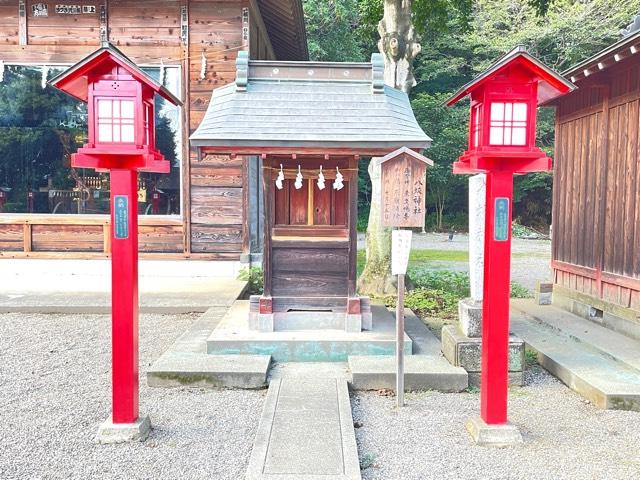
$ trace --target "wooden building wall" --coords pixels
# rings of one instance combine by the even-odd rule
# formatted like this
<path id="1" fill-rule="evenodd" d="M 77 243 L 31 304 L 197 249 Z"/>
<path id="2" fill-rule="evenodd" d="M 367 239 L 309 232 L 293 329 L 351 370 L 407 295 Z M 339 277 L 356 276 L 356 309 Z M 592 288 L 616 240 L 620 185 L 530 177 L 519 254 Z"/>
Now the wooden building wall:
<path id="1" fill-rule="evenodd" d="M 197 127 L 205 112 L 213 89 L 235 80 L 235 59 L 238 51 L 251 49 L 252 59 L 273 59 L 273 50 L 255 0 L 146 0 L 142 2 L 127 0 L 82 0 L 72 4 L 95 5 L 96 15 L 56 15 L 54 2 L 27 0 L 0 0 L 0 57 L 6 64 L 17 63 L 49 64 L 74 63 L 100 46 L 101 31 L 108 31 L 108 39 L 135 62 L 144 65 L 178 65 L 182 67 L 183 124 L 182 217 L 140 217 L 140 251 L 148 255 L 226 259 L 236 259 L 249 248 L 246 215 L 247 175 L 243 160 L 209 156 L 199 159 L 195 151 L 188 147 L 188 136 Z M 109 216 L 0 214 L 0 257 L 41 256 L 107 256 L 109 250 Z M 48 3 L 48 17 L 33 17 L 31 6 L 35 3 Z M 206 59 L 206 78 L 201 78 L 202 56 Z M 99 13 L 102 7 L 107 15 Z"/>
<path id="2" fill-rule="evenodd" d="M 560 100 L 557 112 L 553 202 L 553 243 L 552 262 L 556 284 L 594 299 L 619 307 L 640 311 L 640 140 L 638 132 L 640 125 L 640 64 L 632 57 L 600 73 L 580 81 L 578 90 Z"/>

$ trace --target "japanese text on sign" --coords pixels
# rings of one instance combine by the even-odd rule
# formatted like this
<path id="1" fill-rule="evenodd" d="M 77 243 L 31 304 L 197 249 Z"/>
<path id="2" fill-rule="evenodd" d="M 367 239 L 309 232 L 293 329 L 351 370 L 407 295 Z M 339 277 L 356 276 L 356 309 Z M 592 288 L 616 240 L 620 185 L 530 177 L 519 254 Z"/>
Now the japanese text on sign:
<path id="1" fill-rule="evenodd" d="M 401 155 L 382 163 L 382 224 L 386 227 L 424 227 L 426 183 L 426 164 L 408 155 Z"/>
<path id="2" fill-rule="evenodd" d="M 125 195 L 116 195 L 114 198 L 114 239 L 127 239 L 129 235 L 129 225 L 128 202 L 128 197 Z"/>
<path id="3" fill-rule="evenodd" d="M 509 199 L 505 197 L 499 197 L 495 199 L 494 222 L 494 241 L 507 241 L 509 237 Z"/>

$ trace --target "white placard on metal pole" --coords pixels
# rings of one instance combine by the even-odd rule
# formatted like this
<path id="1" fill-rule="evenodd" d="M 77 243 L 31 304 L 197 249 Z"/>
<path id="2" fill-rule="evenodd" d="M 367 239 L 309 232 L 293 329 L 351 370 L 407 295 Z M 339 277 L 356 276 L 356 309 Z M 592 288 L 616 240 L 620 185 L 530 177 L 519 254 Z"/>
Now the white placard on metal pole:
<path id="1" fill-rule="evenodd" d="M 398 287 L 398 297 L 396 311 L 396 390 L 397 406 L 400 407 L 404 406 L 404 303 L 405 277 L 411 248 L 412 230 L 394 230 L 392 233 L 392 274 L 398 276 L 397 289 Z"/>

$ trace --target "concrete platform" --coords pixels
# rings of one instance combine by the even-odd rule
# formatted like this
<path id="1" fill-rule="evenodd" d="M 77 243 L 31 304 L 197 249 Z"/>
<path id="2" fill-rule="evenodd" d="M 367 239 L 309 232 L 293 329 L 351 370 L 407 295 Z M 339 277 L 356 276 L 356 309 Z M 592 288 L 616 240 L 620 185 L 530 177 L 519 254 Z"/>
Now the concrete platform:
<path id="1" fill-rule="evenodd" d="M 360 480 L 361 476 L 347 384 L 346 380 L 334 378 L 297 379 L 286 377 L 271 382 L 253 447 L 246 476 L 246 480 L 338 480 Z"/>
<path id="2" fill-rule="evenodd" d="M 275 362 L 287 362 L 296 361 L 301 362 L 346 361 L 350 355 L 395 355 L 395 318 L 384 306 L 372 306 L 373 320 L 373 327 L 372 331 L 348 332 L 341 330 L 297 330 L 269 332 L 259 332 L 248 328 L 249 301 L 236 301 L 207 340 L 207 351 L 211 354 L 222 355 L 247 354 L 270 355 Z M 412 355 L 412 339 L 405 333 L 405 354 Z"/>
<path id="3" fill-rule="evenodd" d="M 245 292 L 247 282 L 228 278 L 218 278 L 202 277 L 189 279 L 177 279 L 158 281 L 140 281 L 140 313 L 151 313 L 176 314 L 194 312 L 204 312 L 212 306 L 229 306 Z M 0 313 L 18 312 L 23 313 L 74 313 L 103 314 L 111 312 L 111 299 L 109 291 L 96 292 L 79 290 L 75 292 L 62 291 L 18 292 L 9 293 L 0 291 Z"/>
<path id="4" fill-rule="evenodd" d="M 511 312 L 511 330 L 529 346 L 538 352 L 538 362 L 568 386 L 601 408 L 640 411 L 640 370 L 630 366 L 633 362 L 630 352 L 626 350 L 622 344 L 619 350 L 608 339 L 602 338 L 592 344 L 584 340 L 595 335 L 587 321 L 574 315 L 563 312 L 561 317 L 557 316 L 560 312 L 549 306 L 535 306 L 531 311 L 525 302 L 515 302 Z M 562 318 L 573 325 L 567 327 L 573 334 L 557 329 Z M 579 324 L 585 328 L 585 336 L 576 335 Z M 603 336 L 618 335 L 614 331 L 600 332 Z M 522 311 L 537 312 L 538 317 L 533 318 Z M 612 353 L 626 358 L 626 362 L 612 355 Z M 576 318 L 566 318 L 567 314 Z M 537 308 L 544 309 L 542 314 Z M 607 351 L 602 349 L 607 345 Z M 548 318 L 550 323 L 545 323 Z"/>
<path id="5" fill-rule="evenodd" d="M 111 265 L 109 259 L 77 260 L 55 259 L 0 259 L 0 269 L 3 273 L 0 283 L 0 313 L 16 312 L 27 313 L 110 313 Z M 190 312 L 203 312 L 213 306 L 230 306 L 246 290 L 246 282 L 236 280 L 239 262 L 213 262 L 182 260 L 147 260 L 140 260 L 139 270 L 140 311 L 144 313 L 161 313 L 174 314 Z"/>

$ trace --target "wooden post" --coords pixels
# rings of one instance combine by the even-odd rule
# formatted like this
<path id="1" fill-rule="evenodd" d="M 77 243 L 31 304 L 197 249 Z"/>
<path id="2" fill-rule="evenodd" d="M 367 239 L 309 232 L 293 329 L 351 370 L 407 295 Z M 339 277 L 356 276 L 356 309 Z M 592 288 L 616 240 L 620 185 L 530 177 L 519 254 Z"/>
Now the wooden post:
<path id="1" fill-rule="evenodd" d="M 138 331 L 138 255 L 137 172 L 133 170 L 112 169 L 110 174 L 111 196 L 112 294 L 112 380 L 113 386 L 112 395 L 113 407 L 112 420 L 114 424 L 130 424 L 136 422 L 139 414 Z"/>
<path id="2" fill-rule="evenodd" d="M 263 270 L 264 280 L 263 297 L 271 297 L 271 287 L 272 283 L 271 272 L 271 230 L 274 220 L 272 210 L 273 199 L 272 196 L 272 174 L 271 163 L 263 153 L 262 157 L 263 165 L 263 197 L 265 217 L 264 222 L 263 262 Z"/>
<path id="3" fill-rule="evenodd" d="M 487 175 L 486 200 L 483 305 L 481 381 L 481 417 L 488 424 L 506 424 L 507 418 L 508 372 L 509 316 L 511 236 L 511 210 L 513 186 L 513 173 L 506 171 L 489 171 Z"/>
<path id="4" fill-rule="evenodd" d="M 396 388 L 397 406 L 400 407 L 404 406 L 404 304 L 405 282 L 405 275 L 400 273 L 397 277 L 397 281 L 398 297 L 396 311 Z"/>

